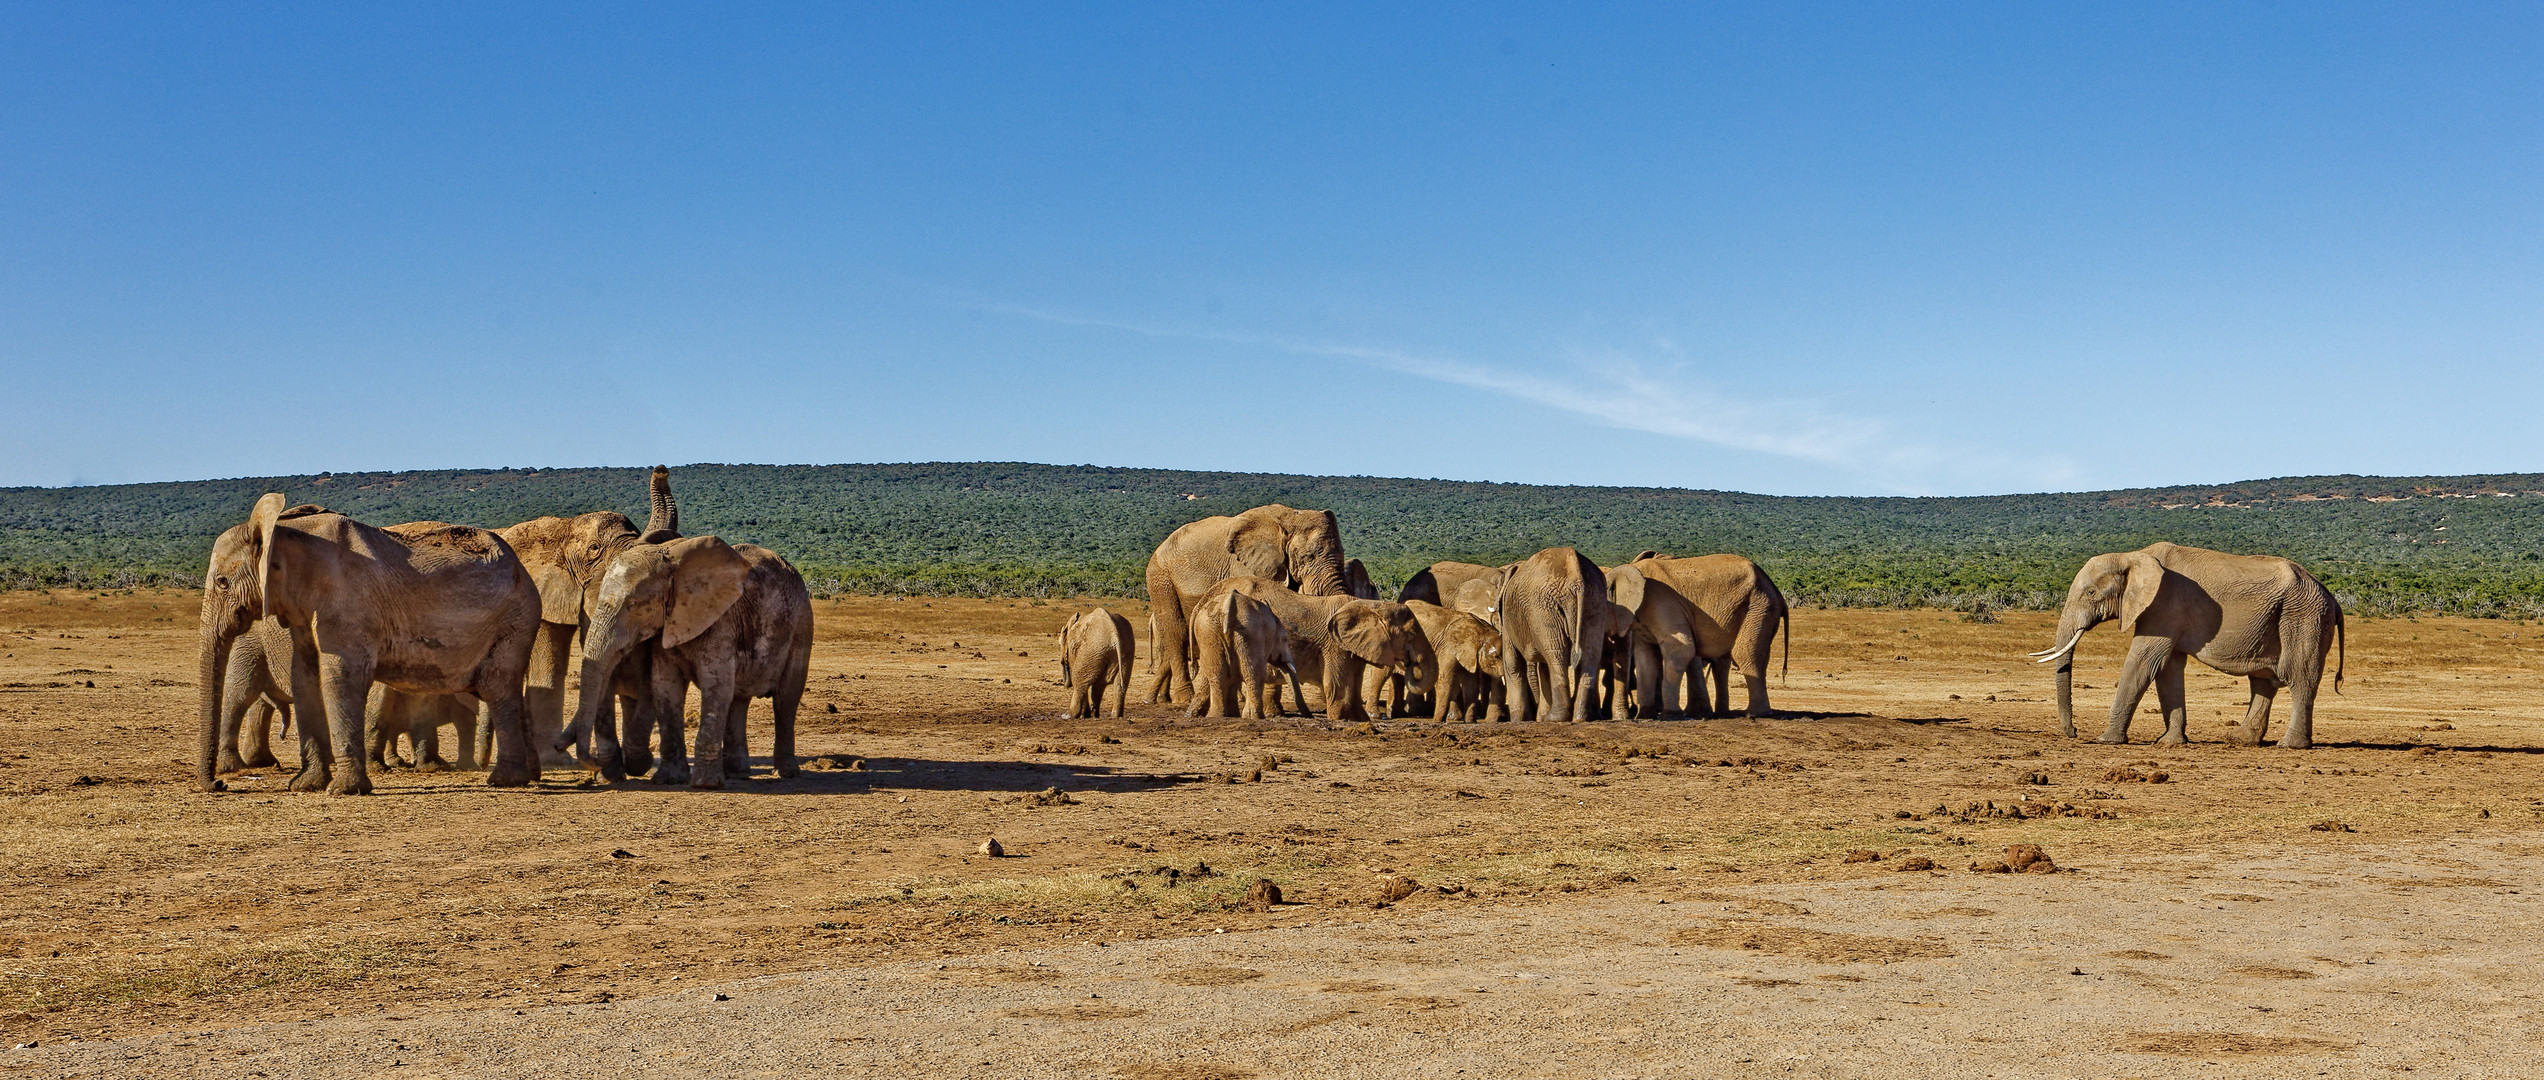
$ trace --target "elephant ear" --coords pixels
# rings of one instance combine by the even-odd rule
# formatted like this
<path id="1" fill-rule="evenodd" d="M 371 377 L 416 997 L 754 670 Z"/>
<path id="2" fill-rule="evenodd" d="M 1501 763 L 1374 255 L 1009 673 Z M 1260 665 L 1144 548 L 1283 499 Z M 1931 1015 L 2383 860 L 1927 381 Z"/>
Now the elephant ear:
<path id="1" fill-rule="evenodd" d="M 1610 599 L 1630 613 L 1638 614 L 1642 606 L 1646 583 L 1644 575 L 1636 568 L 1629 564 L 1609 570 L 1606 575 Z"/>
<path id="2" fill-rule="evenodd" d="M 1660 553 L 1656 551 L 1647 549 L 1634 556 L 1629 562 L 1640 562 L 1649 559 L 1660 557 Z"/>
<path id="3" fill-rule="evenodd" d="M 2120 603 L 2121 630 L 2124 635 L 2135 636 L 2138 620 L 2156 600 L 2166 572 L 2162 564 L 2153 556 L 2142 551 L 2129 553 L 2122 557 L 2128 571 Z"/>
<path id="4" fill-rule="evenodd" d="M 1365 658 L 1380 653 L 1384 648 L 1390 624 L 1383 614 L 1360 604 L 1343 604 L 1328 619 L 1328 633 L 1349 652 Z"/>
<path id="5" fill-rule="evenodd" d="M 264 608 L 259 614 L 265 617 L 278 617 L 281 607 L 276 591 L 281 582 L 274 570 L 276 563 L 276 530 L 286 508 L 285 497 L 279 493 L 265 493 L 254 505 L 247 523 L 249 533 L 255 537 L 258 546 L 257 567 L 257 583 L 259 602 Z"/>
<path id="6" fill-rule="evenodd" d="M 713 535 L 675 541 L 664 546 L 672 567 L 671 596 L 662 638 L 664 647 L 677 647 L 700 635 L 728 611 L 741 595 L 749 566 L 732 547 Z"/>
<path id="7" fill-rule="evenodd" d="M 558 566 L 544 563 L 531 569 L 531 577 L 540 597 L 542 622 L 553 624 L 576 624 L 581 622 L 584 602 L 582 581 L 573 574 Z"/>
<path id="8" fill-rule="evenodd" d="M 1278 523 L 1250 517 L 1239 517 L 1228 537 L 1227 550 L 1233 556 L 1234 572 L 1229 576 L 1252 576 L 1283 582 L 1290 578 L 1285 534 Z"/>

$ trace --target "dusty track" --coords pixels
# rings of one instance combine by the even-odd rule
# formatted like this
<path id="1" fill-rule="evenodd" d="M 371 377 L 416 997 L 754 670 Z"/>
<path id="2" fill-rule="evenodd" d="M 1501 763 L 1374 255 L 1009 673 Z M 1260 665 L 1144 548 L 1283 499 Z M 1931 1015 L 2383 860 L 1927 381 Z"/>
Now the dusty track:
<path id="1" fill-rule="evenodd" d="M 2323 699 L 2314 752 L 2235 749 L 2218 743 L 2241 711 L 2240 680 L 2194 672 L 2192 747 L 2100 747 L 2051 736 L 2046 673 L 2014 661 L 2049 641 L 2046 615 L 1977 626 L 1937 612 L 1800 612 L 1786 708 L 1818 719 L 1532 726 L 1395 723 L 1351 733 L 1300 722 L 1058 721 L 1051 634 L 1075 604 L 824 601 L 804 749 L 823 756 L 803 778 L 717 794 L 582 786 L 559 771 L 534 791 L 489 791 L 477 775 L 393 773 L 370 800 L 289 795 L 273 772 L 216 798 L 190 792 L 192 596 L 0 596 L 0 727 L 0 1028 L 41 1048 L 0 1053 L 0 1072 L 111 1074 L 191 1066 L 212 1043 L 252 1051 L 229 1071 L 369 1073 L 388 1034 L 414 1032 L 410 1066 L 503 1074 L 446 1057 L 504 1044 L 525 1062 L 596 1070 L 574 1048 L 604 1032 L 650 1030 L 615 1045 L 725 1063 L 736 1076 L 786 1063 L 931 1061 L 996 1076 L 1054 1063 L 1152 1076 L 1371 1070 L 1404 1053 L 1470 1071 L 1707 1075 L 1726 1064 L 1843 1074 L 1914 1060 L 1953 1076 L 1999 1061 L 2024 1075 L 2160 1074 L 2201 1055 L 2259 1074 L 2414 1063 L 2475 1075 L 2531 1057 L 2536 1032 L 2485 1010 L 2526 1006 L 2544 818 L 2529 628 L 2491 621 L 2352 621 L 2348 694 Z M 1118 960 L 1136 1020 L 1037 1014 L 1045 984 L 1084 982 Z M 2010 878 L 1961 870 L 2015 842 L 2037 842 L 2078 873 Z M 767 1050 L 746 1062 L 684 1038 L 709 1007 L 734 1009 L 735 1039 Z M 1803 957 L 1830 933 L 1922 946 L 1823 963 Z M 2085 639 L 2078 682 L 2108 688 L 2118 643 L 2110 631 Z M 1263 976 L 1201 990 L 1149 978 L 1199 966 L 1244 967 Z M 1231 905 L 1257 875 L 1277 880 L 1297 903 L 1260 913 Z M 721 1006 L 686 988 L 781 974 L 807 979 L 798 990 L 759 980 Z M 1411 898 L 1373 909 L 1382 870 L 1423 883 Z M 1989 817 L 1988 804 L 2073 806 L 2076 817 Z M 963 969 L 1032 971 L 1037 959 L 1067 976 L 1008 984 Z M 290 1027 L 189 1039 L 181 1034 L 303 1019 Z M 1892 872 L 1906 855 L 1930 857 L 1949 874 Z M 1558 979 L 1495 981 L 1525 959 Z M 992 861 L 970 852 L 992 834 L 1018 856 Z M 2436 1017 L 2470 1037 L 2419 1043 Z M 1355 978 L 1392 988 L 1364 995 L 1322 987 Z M 2083 727 L 2097 727 L 2105 696 L 2086 689 Z M 990 1029 L 1004 1050 L 967 1058 Z"/>

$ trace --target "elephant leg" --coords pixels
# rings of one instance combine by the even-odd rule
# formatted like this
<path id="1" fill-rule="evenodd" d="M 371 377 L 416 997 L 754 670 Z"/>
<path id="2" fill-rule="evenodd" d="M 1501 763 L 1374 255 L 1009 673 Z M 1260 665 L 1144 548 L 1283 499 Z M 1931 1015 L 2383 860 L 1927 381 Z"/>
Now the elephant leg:
<path id="1" fill-rule="evenodd" d="M 2271 674 L 2264 672 L 2248 676 L 2250 695 L 2246 717 L 2233 736 L 2233 742 L 2239 746 L 2257 746 L 2266 735 L 2271 707 L 2280 683 Z"/>
<path id="2" fill-rule="evenodd" d="M 656 761 L 653 746 L 658 717 L 652 707 L 650 692 L 633 694 L 612 693 L 612 700 L 604 702 L 600 709 L 603 714 L 616 712 L 620 728 L 618 743 L 619 758 L 625 777 L 641 777 L 653 770 Z"/>
<path id="3" fill-rule="evenodd" d="M 1446 722 L 1454 717 L 1458 709 L 1457 689 L 1462 670 L 1458 665 L 1443 658 L 1434 664 L 1435 679 L 1431 692 L 1433 718 Z"/>
<path id="4" fill-rule="evenodd" d="M 439 734 L 441 726 L 435 723 L 418 732 L 410 727 L 409 738 L 414 745 L 415 755 L 415 767 L 418 771 L 433 772 L 449 771 L 451 765 L 441 756 Z"/>
<path id="5" fill-rule="evenodd" d="M 480 767 L 491 770 L 494 760 L 494 726 L 491 720 L 491 712 L 481 703 L 479 718 L 474 740 L 474 756 Z"/>
<path id="6" fill-rule="evenodd" d="M 564 729 L 565 695 L 571 648 L 577 626 L 541 622 L 534 633 L 523 693 L 531 743 L 541 751 L 546 766 L 571 769 L 591 754 L 590 734 L 586 734 L 572 752 L 554 749 L 559 733 Z"/>
<path id="7" fill-rule="evenodd" d="M 1704 675 L 1710 684 L 1711 705 L 1710 709 L 1711 715 L 1725 717 L 1732 715 L 1730 700 L 1730 685 L 1731 667 L 1730 656 L 1710 658 L 1706 663 Z"/>
<path id="8" fill-rule="evenodd" d="M 1072 678 L 1070 703 L 1064 715 L 1064 719 L 1079 719 L 1088 716 L 1090 689 L 1087 684 Z"/>
<path id="9" fill-rule="evenodd" d="M 488 772 L 488 785 L 498 787 L 529 786 L 538 779 L 540 772 L 538 748 L 530 742 L 520 682 L 516 680 L 507 685 L 480 685 L 476 692 L 485 706 L 485 723 L 492 732 L 493 756 Z"/>
<path id="10" fill-rule="evenodd" d="M 371 686 L 372 667 L 367 654 L 321 652 L 317 662 L 328 715 L 329 742 L 340 761 L 338 770 L 325 790 L 336 795 L 368 795 L 373 790 L 369 775 L 365 739 L 366 700 Z"/>
<path id="11" fill-rule="evenodd" d="M 314 641 L 305 628 L 295 628 L 291 633 L 295 654 L 292 670 L 293 691 L 300 748 L 300 769 L 288 786 L 292 791 L 311 792 L 324 790 L 331 784 L 335 755 L 329 743 L 329 707 L 325 699 Z"/>
<path id="12" fill-rule="evenodd" d="M 628 776 L 624 751 L 620 739 L 616 694 L 599 690 L 602 695 L 588 738 L 589 753 L 584 755 L 582 747 L 577 747 L 576 752 L 584 768 L 598 771 L 603 780 L 614 783 Z M 525 710 L 529 707 L 525 690 Z"/>
<path id="13" fill-rule="evenodd" d="M 1594 643 L 1591 647 L 1583 648 L 1581 664 L 1564 669 L 1570 700 L 1570 715 L 1583 722 L 1601 719 L 1597 712 L 1599 702 L 1601 673 L 1599 652 Z"/>
<path id="14" fill-rule="evenodd" d="M 2321 659 L 2317 657 L 2312 673 L 2298 672 L 2298 677 L 2287 682 L 2292 698 L 2289 722 L 2277 746 L 2288 749 L 2307 749 L 2311 747 L 2312 711 L 2321 676 Z"/>
<path id="15" fill-rule="evenodd" d="M 2126 744 L 2131 719 L 2153 680 L 2174 652 L 2170 639 L 2140 636 L 2133 641 L 2124 661 L 2115 690 L 2110 718 L 2105 732 L 2098 741 L 2105 744 Z"/>
<path id="16" fill-rule="evenodd" d="M 661 658 L 656 658 L 649 709 L 654 718 L 660 743 L 657 765 L 652 774 L 655 783 L 669 785 L 687 784 L 691 778 L 687 740 L 685 708 L 688 681 L 674 670 L 674 665 Z"/>
<path id="17" fill-rule="evenodd" d="M 270 741 L 274 722 L 278 713 L 289 707 L 279 709 L 270 698 L 259 696 L 251 704 L 242 726 L 242 734 L 247 748 L 242 759 L 245 768 L 269 768 L 278 765 Z"/>
<path id="18" fill-rule="evenodd" d="M 794 778 L 800 775 L 796 746 L 796 721 L 803 693 L 803 680 L 796 677 L 772 696 L 772 767 L 779 778 Z"/>
<path id="19" fill-rule="evenodd" d="M 726 736 L 722 755 L 728 779 L 748 779 L 750 772 L 748 742 L 748 717 L 750 694 L 736 692 L 726 713 Z"/>
<path id="20" fill-rule="evenodd" d="M 730 660 L 720 658 L 701 666 L 696 675 L 699 700 L 699 716 L 692 756 L 690 788 L 703 790 L 722 788 L 725 781 L 725 742 L 729 733 L 728 710 L 733 699 Z"/>
<path id="21" fill-rule="evenodd" d="M 1684 719 L 1690 714 L 1681 704 L 1680 685 L 1686 671 L 1688 657 L 1678 650 L 1662 649 L 1657 654 L 1657 662 L 1652 669 L 1642 674 L 1644 685 L 1642 692 L 1645 699 L 1662 719 Z"/>
<path id="22" fill-rule="evenodd" d="M 252 766 L 239 755 L 238 746 L 246 717 L 251 709 L 261 710 L 266 708 L 265 700 L 252 680 L 234 670 L 223 679 L 217 751 L 214 773 L 220 775 L 243 771 Z M 245 666 L 235 662 L 229 665 L 233 670 Z"/>
<path id="23" fill-rule="evenodd" d="M 2159 705 L 2165 717 L 2166 731 L 2157 741 L 2159 745 L 2181 745 L 2187 743 L 2187 709 L 2184 678 L 2187 659 L 2185 654 L 2177 652 L 2171 654 L 2158 671 L 2155 682 Z"/>
<path id="24" fill-rule="evenodd" d="M 480 716 L 482 704 L 478 707 L 459 712 L 454 719 L 454 754 L 457 759 L 454 767 L 461 771 L 476 771 L 484 767 L 484 762 L 473 753 L 481 729 Z"/>

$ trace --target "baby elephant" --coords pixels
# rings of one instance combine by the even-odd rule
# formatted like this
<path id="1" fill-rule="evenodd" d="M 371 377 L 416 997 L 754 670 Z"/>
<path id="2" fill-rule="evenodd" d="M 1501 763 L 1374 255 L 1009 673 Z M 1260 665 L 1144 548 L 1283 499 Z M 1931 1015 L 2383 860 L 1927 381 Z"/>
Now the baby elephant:
<path id="1" fill-rule="evenodd" d="M 1063 682 L 1071 687 L 1072 697 L 1066 717 L 1073 719 L 1101 716 L 1108 687 L 1114 700 L 1111 715 L 1118 718 L 1124 714 L 1135 652 L 1134 632 L 1128 620 L 1099 607 L 1071 618 L 1062 631 L 1060 655 Z"/>
<path id="2" fill-rule="evenodd" d="M 1261 719 L 1280 715 L 1278 674 L 1285 674 L 1295 683 L 1295 668 L 1288 646 L 1288 634 L 1270 607 L 1243 593 L 1230 591 L 1210 598 L 1196 608 L 1190 620 L 1195 666 L 1194 695 L 1186 716 L 1216 716 Z"/>
<path id="3" fill-rule="evenodd" d="M 457 770 L 472 771 L 483 767 L 474 753 L 478 728 L 478 705 L 472 697 L 458 694 L 415 694 L 376 683 L 371 692 L 366 716 L 367 752 L 371 766 L 384 771 L 407 764 L 398 754 L 397 741 L 404 734 L 414 750 L 412 767 L 424 772 L 445 771 L 455 766 L 441 757 L 439 731 L 443 726 L 453 727 Z"/>

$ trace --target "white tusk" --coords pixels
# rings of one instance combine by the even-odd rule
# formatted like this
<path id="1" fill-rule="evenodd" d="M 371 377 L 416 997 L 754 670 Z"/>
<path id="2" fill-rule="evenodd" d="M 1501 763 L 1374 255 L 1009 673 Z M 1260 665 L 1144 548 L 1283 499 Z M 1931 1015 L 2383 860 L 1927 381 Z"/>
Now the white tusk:
<path id="1" fill-rule="evenodd" d="M 2036 663 L 2046 663 L 2057 659 L 2069 652 L 2084 631 L 2079 629 L 2060 645 L 2050 650 L 2026 654 Z"/>

